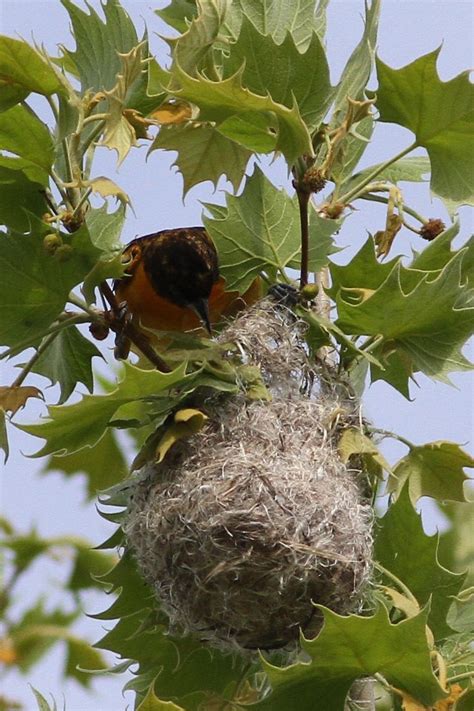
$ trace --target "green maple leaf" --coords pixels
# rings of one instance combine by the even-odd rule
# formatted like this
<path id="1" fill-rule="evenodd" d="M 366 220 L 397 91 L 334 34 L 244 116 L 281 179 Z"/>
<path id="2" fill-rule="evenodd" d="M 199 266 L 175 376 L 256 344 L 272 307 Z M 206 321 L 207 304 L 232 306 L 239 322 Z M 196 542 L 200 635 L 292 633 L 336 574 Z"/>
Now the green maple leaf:
<path id="1" fill-rule="evenodd" d="M 64 329 L 59 333 L 49 347 L 43 352 L 35 363 L 33 371 L 47 377 L 54 384 L 59 382 L 61 390 L 58 404 L 64 403 L 74 391 L 78 382 L 82 382 L 91 393 L 93 388 L 92 358 L 97 356 L 102 358 L 103 356 L 93 343 L 84 337 L 76 327 L 72 326 Z"/>
<path id="2" fill-rule="evenodd" d="M 334 103 L 334 116 L 331 122 L 332 126 L 336 124 L 339 113 L 346 110 L 347 104 L 347 97 L 354 99 L 363 99 L 365 89 L 369 79 L 372 69 L 378 29 L 378 23 L 381 5 L 381 0 L 372 0 L 371 4 L 365 3 L 364 31 L 360 41 L 353 51 L 345 66 L 335 92 Z"/>
<path id="3" fill-rule="evenodd" d="M 326 114 L 332 99 L 332 93 L 329 77 L 329 69 L 326 58 L 325 52 L 317 35 L 313 33 L 308 44 L 303 52 L 297 47 L 291 33 L 286 34 L 281 43 L 277 43 L 270 34 L 262 35 L 248 19 L 244 17 L 237 41 L 230 46 L 229 55 L 223 63 L 224 79 L 233 75 L 243 67 L 241 77 L 242 85 L 255 94 L 262 96 L 270 95 L 274 101 L 291 109 L 296 98 L 299 112 L 311 132 L 317 128 Z"/>
<path id="4" fill-rule="evenodd" d="M 403 582 L 414 595 L 421 606 L 431 601 L 428 623 L 436 639 L 442 639 L 453 633 L 446 620 L 449 609 L 453 601 L 453 596 L 458 595 L 466 575 L 454 573 L 441 566 L 438 560 L 438 535 L 430 537 L 424 533 L 421 518 L 413 508 L 409 498 L 408 487 L 404 487 L 397 501 L 391 505 L 384 517 L 381 519 L 375 543 L 375 556 L 380 563 Z"/>
<path id="5" fill-rule="evenodd" d="M 64 50 L 69 60 L 75 68 L 80 78 L 83 91 L 89 90 L 98 91 L 112 89 L 116 82 L 116 76 L 120 69 L 120 60 L 119 53 L 126 53 L 139 44 L 135 28 L 127 13 L 117 0 L 107 0 L 102 5 L 105 18 L 105 23 L 89 4 L 87 13 L 69 0 L 61 0 L 69 15 L 76 44 L 76 51 Z"/>
<path id="6" fill-rule="evenodd" d="M 124 364 L 124 377 L 118 384 L 116 389 L 106 395 L 86 395 L 80 402 L 67 406 L 52 406 L 48 408 L 49 420 L 44 423 L 18 426 L 24 431 L 47 440 L 43 448 L 33 456 L 37 457 L 55 453 L 73 453 L 84 447 L 92 447 L 101 439 L 110 421 L 121 406 L 136 400 L 142 400 L 155 396 L 179 383 L 183 384 L 193 376 L 185 376 L 186 364 L 180 366 L 170 373 L 163 373 L 156 371 L 143 370 L 129 364 Z"/>
<path id="7" fill-rule="evenodd" d="M 257 166 L 253 175 L 248 179 L 242 195 L 238 197 L 228 195 L 227 208 L 208 206 L 213 217 L 204 219 L 204 223 L 216 246 L 219 255 L 221 272 L 227 282 L 228 288 L 244 292 L 263 269 L 273 279 L 287 267 L 296 268 L 299 264 L 300 244 L 301 240 L 298 205 L 296 198 L 290 198 L 287 193 L 274 187 Z M 313 211 L 310 222 L 311 240 L 309 267 L 311 271 L 316 271 L 327 262 L 327 256 L 333 249 L 330 235 L 339 228 L 340 222 L 319 218 Z"/>
<path id="8" fill-rule="evenodd" d="M 451 226 L 433 240 L 420 252 L 414 252 L 413 259 L 410 268 L 425 271 L 434 271 L 441 270 L 453 257 L 455 253 L 451 248 L 453 239 L 458 235 L 460 226 L 458 219 Z M 464 273 L 469 265 L 467 252 L 463 260 L 462 268 Z M 474 237 L 471 241 L 474 242 Z"/>
<path id="9" fill-rule="evenodd" d="M 118 598 L 108 610 L 93 617 L 102 620 L 119 619 L 118 624 L 97 643 L 98 648 L 110 650 L 124 658 L 139 664 L 139 677 L 146 678 L 150 673 L 154 683 L 154 690 L 160 699 L 179 701 L 193 693 L 201 703 L 210 692 L 225 695 L 225 691 L 235 682 L 236 670 L 244 670 L 247 661 L 214 650 L 210 651 L 198 640 L 191 637 L 173 637 L 167 630 L 167 620 L 159 610 L 152 591 L 137 570 L 132 554 L 128 551 L 111 571 L 101 578 L 104 583 L 118 593 Z"/>
<path id="10" fill-rule="evenodd" d="M 217 127 L 227 119 L 234 116 L 247 117 L 253 113 L 273 113 L 277 127 L 274 149 L 281 152 L 291 165 L 298 156 L 305 154 L 312 155 L 313 151 L 309 132 L 299 112 L 296 99 L 290 108 L 275 101 L 269 94 L 265 96 L 258 95 L 245 88 L 241 69 L 232 76 L 220 81 L 212 81 L 201 75 L 194 77 L 188 75 L 177 65 L 172 75 L 179 81 L 179 89 L 170 89 L 173 94 L 198 106 L 200 110 L 199 117 L 200 121 L 216 122 Z M 274 119 L 269 115 L 269 131 L 273 129 Z"/>
<path id="11" fill-rule="evenodd" d="M 413 447 L 410 451 L 397 465 L 388 482 L 388 492 L 400 493 L 407 480 L 410 497 L 413 504 L 422 496 L 429 496 L 441 501 L 465 501 L 463 485 L 468 478 L 463 471 L 465 467 L 474 467 L 474 459 L 456 444 L 451 442 L 441 441 Z"/>
<path id="12" fill-rule="evenodd" d="M 310 43 L 314 31 L 323 39 L 326 23 L 325 16 L 328 0 L 318 0 L 316 8 L 314 0 L 295 0 L 291 3 L 286 0 L 262 0 L 257 3 L 252 0 L 235 0 L 230 4 L 226 16 L 226 25 L 232 37 L 238 37 L 241 25 L 244 18 L 250 21 L 261 35 L 269 35 L 273 38 L 276 44 L 281 44 L 288 33 L 292 36 L 295 44 L 300 52 L 304 52 Z"/>
<path id="13" fill-rule="evenodd" d="M 53 255 L 47 254 L 43 247 L 43 238 L 49 228 L 43 223 L 35 222 L 30 234 L 7 233 L 0 238 L 0 265 L 2 272 L 0 283 L 0 342 L 6 345 L 15 345 L 27 339 L 34 344 L 42 333 L 57 317 L 61 312 L 73 287 L 79 283 L 95 264 L 101 252 L 92 245 L 88 231 L 84 226 L 72 235 L 62 235 L 63 241 L 72 247 L 68 260 L 63 262 Z"/>
<path id="14" fill-rule="evenodd" d="M 245 172 L 246 167 L 251 154 L 249 150 L 227 138 L 211 126 L 202 125 L 196 126 L 191 124 L 182 126 L 162 127 L 149 150 L 163 149 L 177 151 L 177 156 L 175 164 L 183 176 L 184 186 L 183 191 L 185 195 L 195 184 L 209 180 L 216 186 L 220 176 L 225 175 L 237 191 Z"/>
<path id="15" fill-rule="evenodd" d="M 330 267 L 332 286 L 329 292 L 334 299 L 342 289 L 355 289 L 359 288 L 369 290 L 375 290 L 379 288 L 388 277 L 398 260 L 397 258 L 390 261 L 382 263 L 377 260 L 375 245 L 373 238 L 369 237 L 357 254 L 352 259 L 347 265 L 339 265 L 331 262 Z"/>
<path id="16" fill-rule="evenodd" d="M 47 211 L 47 205 L 44 195 L 44 187 L 41 183 L 32 182 L 25 174 L 17 165 L 11 167 L 11 161 L 16 163 L 17 159 L 9 158 L 4 162 L 0 156 L 0 224 L 5 225 L 10 229 L 19 232 L 26 232 L 30 229 L 32 218 L 36 217 L 38 219 Z M 3 167 L 3 163 L 8 163 L 10 167 Z M 1 248 L 1 237 L 0 239 L 0 250 Z"/>
<path id="17" fill-rule="evenodd" d="M 422 182 L 426 180 L 426 175 L 430 173 L 430 162 L 428 158 L 423 156 L 413 156 L 415 157 L 402 158 L 386 168 L 378 174 L 376 180 L 390 182 L 395 184 L 402 181 L 417 182 Z M 353 175 L 343 183 L 343 188 L 344 192 L 348 192 L 364 180 L 371 174 L 379 168 L 382 164 L 373 165 Z M 358 126 L 358 134 L 360 130 Z"/>
<path id="18" fill-rule="evenodd" d="M 48 128 L 34 114 L 30 113 L 26 107 L 18 105 L 0 114 L 0 149 L 5 150 L 15 155 L 17 157 L 2 157 L 2 163 L 5 167 L 21 169 L 31 181 L 47 186 L 49 173 L 54 159 L 54 145 Z"/>
<path id="19" fill-rule="evenodd" d="M 194 0 L 172 0 L 165 8 L 154 11 L 161 19 L 179 32 L 184 33 L 188 28 L 188 23 L 197 16 L 197 7 Z"/>
<path id="20" fill-rule="evenodd" d="M 27 98 L 31 92 L 47 95 L 62 91 L 62 84 L 55 71 L 44 59 L 39 52 L 23 41 L 0 35 L 0 111 L 4 111 Z"/>
<path id="21" fill-rule="evenodd" d="M 383 337 L 383 342 L 374 355 L 383 362 L 386 351 L 393 357 L 393 353 L 408 361 L 412 372 L 420 371 L 433 378 L 448 382 L 447 373 L 468 367 L 468 363 L 461 353 L 460 348 L 472 332 L 472 309 L 470 302 L 472 292 L 463 281 L 461 269 L 464 250 L 460 250 L 440 272 L 424 272 L 404 268 L 400 263 L 396 263 L 384 281 L 376 288 L 342 287 L 336 297 L 338 316 L 337 325 L 347 333 Z"/>
<path id="22" fill-rule="evenodd" d="M 127 462 L 117 442 L 115 433 L 109 427 L 96 445 L 78 451 L 72 454 L 60 456 L 52 455 L 44 468 L 42 473 L 58 471 L 67 476 L 73 476 L 84 473 L 86 477 L 88 498 L 92 499 L 101 491 L 117 483 L 126 477 L 128 470 Z"/>
<path id="23" fill-rule="evenodd" d="M 472 127 L 474 112 L 473 98 L 474 88 L 469 81 L 469 72 L 464 72 L 447 82 L 442 82 L 437 73 L 436 64 L 440 48 L 417 59 L 410 64 L 396 71 L 377 59 L 377 70 L 379 85 L 377 92 L 377 104 L 381 121 L 398 123 L 412 131 L 416 138 L 416 145 L 425 147 L 430 157 L 432 173 L 431 178 L 431 188 L 439 196 L 461 204 L 466 203 L 472 204 L 474 200 L 474 175 L 472 168 L 474 161 L 474 134 Z"/>
<path id="24" fill-rule="evenodd" d="M 298 708 L 302 711 L 314 711 L 316 699 L 319 708 L 329 711 L 343 711 L 347 694 L 353 682 L 357 679 L 381 673 L 390 684 L 405 691 L 424 704 L 431 705 L 445 695 L 433 672 L 430 659 L 430 650 L 426 637 L 427 609 L 414 616 L 395 625 L 391 623 L 386 610 L 381 607 L 370 618 L 353 615 L 345 617 L 321 607 L 324 617 L 324 625 L 320 634 L 313 640 L 302 639 L 302 647 L 311 660 L 284 668 L 279 668 L 263 661 L 263 666 L 270 680 L 273 691 L 266 699 L 251 706 L 256 711 L 282 711 L 292 707 L 293 699 L 298 698 Z"/>

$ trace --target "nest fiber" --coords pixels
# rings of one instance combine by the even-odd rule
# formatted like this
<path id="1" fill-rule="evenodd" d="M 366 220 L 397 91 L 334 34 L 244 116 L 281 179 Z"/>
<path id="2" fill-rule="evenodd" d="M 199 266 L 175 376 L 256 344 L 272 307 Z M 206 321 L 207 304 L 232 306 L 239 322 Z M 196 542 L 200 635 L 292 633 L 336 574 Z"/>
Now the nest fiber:
<path id="1" fill-rule="evenodd" d="M 140 568 L 168 615 L 172 632 L 192 633 L 222 649 L 273 649 L 287 647 L 297 641 L 300 629 L 309 637 L 319 630 L 321 615 L 313 603 L 320 603 L 341 614 L 358 609 L 371 572 L 371 510 L 361 496 L 358 480 L 361 474 L 345 467 L 336 452 L 340 428 L 357 420 L 357 406 L 340 400 L 326 384 L 322 389 L 317 375 L 311 397 L 307 383 L 313 380 L 302 338 L 301 325 L 281 309 L 265 301 L 236 320 L 221 336 L 222 341 L 236 344 L 242 360 L 259 365 L 272 395 L 272 401 L 247 401 L 244 395 L 223 398 L 209 397 L 200 404 L 209 417 L 206 427 L 188 440 L 179 441 L 161 464 L 148 464 L 137 481 L 125 525 L 128 542 L 134 552 Z"/>

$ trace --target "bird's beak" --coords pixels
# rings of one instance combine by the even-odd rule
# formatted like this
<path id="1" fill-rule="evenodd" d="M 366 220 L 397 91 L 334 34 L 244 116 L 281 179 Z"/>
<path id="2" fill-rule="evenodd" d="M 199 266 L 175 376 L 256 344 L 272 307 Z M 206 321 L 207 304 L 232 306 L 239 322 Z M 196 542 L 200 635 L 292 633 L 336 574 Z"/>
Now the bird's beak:
<path id="1" fill-rule="evenodd" d="M 204 298 L 200 298 L 193 302 L 190 306 L 198 316 L 202 322 L 210 336 L 212 334 L 212 330 L 210 322 L 209 313 L 209 309 L 208 300 Z"/>

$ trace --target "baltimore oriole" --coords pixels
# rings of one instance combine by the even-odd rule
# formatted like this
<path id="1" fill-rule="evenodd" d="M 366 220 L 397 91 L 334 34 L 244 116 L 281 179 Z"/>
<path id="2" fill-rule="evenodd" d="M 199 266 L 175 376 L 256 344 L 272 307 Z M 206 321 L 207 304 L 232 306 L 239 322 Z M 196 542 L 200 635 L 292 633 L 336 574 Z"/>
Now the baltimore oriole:
<path id="1" fill-rule="evenodd" d="M 255 280 L 245 294 L 241 296 L 236 291 L 226 291 L 224 279 L 219 276 L 218 257 L 214 244 L 203 227 L 188 227 L 164 230 L 137 238 L 127 245 L 123 254 L 128 263 L 125 276 L 115 282 L 114 289 L 119 303 L 125 302 L 129 313 L 145 328 L 166 331 L 188 331 L 199 327 L 202 323 L 210 334 L 212 324 L 216 323 L 224 316 L 232 315 L 245 306 L 254 303 L 262 294 L 260 278 Z"/>

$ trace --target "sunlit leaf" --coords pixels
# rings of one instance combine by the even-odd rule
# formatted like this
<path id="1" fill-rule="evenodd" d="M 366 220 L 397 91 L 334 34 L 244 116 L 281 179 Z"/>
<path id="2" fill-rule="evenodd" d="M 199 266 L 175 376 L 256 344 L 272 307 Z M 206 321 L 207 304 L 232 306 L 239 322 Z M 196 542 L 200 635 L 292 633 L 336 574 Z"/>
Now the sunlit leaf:
<path id="1" fill-rule="evenodd" d="M 225 175 L 237 191 L 243 177 L 251 153 L 247 149 L 222 135 L 214 127 L 203 125 L 186 125 L 162 128 L 153 142 L 150 151 L 160 149 L 177 151 L 177 156 L 175 164 L 183 177 L 185 194 L 195 185 L 209 179 L 216 187 L 220 176 Z M 225 161 L 221 158 L 225 155 Z"/>
<path id="2" fill-rule="evenodd" d="M 436 68 L 440 48 L 419 58 L 410 64 L 397 70 L 392 69 L 378 59 L 377 66 L 379 85 L 377 92 L 377 103 L 381 121 L 397 123 L 414 132 L 417 145 L 425 147 L 430 157 L 431 165 L 431 188 L 438 195 L 459 203 L 474 203 L 474 175 L 472 168 L 474 161 L 474 133 L 472 129 L 474 88 L 469 79 L 469 72 L 464 72 L 446 82 L 440 81 Z"/>
<path id="3" fill-rule="evenodd" d="M 169 101 L 162 104 L 151 113 L 150 117 L 162 125 L 179 124 L 186 122 L 192 118 L 192 110 L 189 104 L 185 102 L 171 102 Z"/>
<path id="4" fill-rule="evenodd" d="M 139 43 L 135 28 L 127 13 L 117 0 L 107 0 L 101 5 L 105 16 L 105 23 L 99 16 L 92 6 L 88 5 L 89 12 L 84 11 L 70 0 L 60 0 L 69 14 L 76 44 L 76 51 L 65 50 L 73 63 L 76 67 L 80 77 L 83 91 L 88 90 L 99 91 L 112 89 L 117 80 L 116 76 L 121 66 L 119 53 L 127 53 Z"/>
<path id="5" fill-rule="evenodd" d="M 120 54 L 121 66 L 115 86 L 111 89 L 104 92 L 107 99 L 107 113 L 101 145 L 105 146 L 116 151 L 119 164 L 123 161 L 131 148 L 137 144 L 137 133 L 132 123 L 128 118 L 125 112 L 127 94 L 135 82 L 140 78 L 145 67 L 143 62 L 141 45 L 137 45 L 128 52 Z"/>
<path id="6" fill-rule="evenodd" d="M 414 505 L 421 496 L 429 496 L 440 501 L 465 501 L 464 489 L 463 484 L 468 478 L 464 472 L 464 467 L 474 468 L 474 460 L 455 443 L 441 441 L 413 447 L 409 452 L 397 465 L 388 483 L 388 491 L 399 494 L 408 479 L 409 496 Z"/>
<path id="7" fill-rule="evenodd" d="M 130 199 L 123 189 L 112 180 L 104 176 L 100 176 L 87 181 L 86 185 L 92 188 L 93 192 L 100 194 L 103 198 L 110 197 L 115 197 L 123 203 L 129 203 Z"/>
<path id="8" fill-rule="evenodd" d="M 184 711 L 183 708 L 170 701 L 162 701 L 154 694 L 154 685 L 151 685 L 145 697 L 137 707 L 137 711 Z"/>
<path id="9" fill-rule="evenodd" d="M 6 414 L 2 407 L 0 410 L 0 448 L 4 454 L 4 462 L 8 461 L 9 454 L 9 450 L 8 435 L 6 425 Z"/>
<path id="10" fill-rule="evenodd" d="M 242 84 L 253 93 L 262 96 L 270 95 L 275 102 L 291 108 L 296 100 L 301 117 L 311 132 L 318 126 L 328 110 L 332 97 L 332 92 L 329 79 L 329 69 L 324 50 L 317 35 L 313 34 L 303 53 L 295 44 L 291 34 L 287 34 L 281 43 L 276 43 L 267 29 L 265 35 L 261 34 L 250 21 L 244 17 L 238 39 L 230 48 L 229 57 L 224 60 L 224 78 L 232 76 L 243 67 L 241 78 Z"/>
<path id="11" fill-rule="evenodd" d="M 384 517 L 380 520 L 375 545 L 376 559 L 387 569 L 401 580 L 415 596 L 421 606 L 431 600 L 428 624 L 436 639 L 442 639 L 451 634 L 452 630 L 446 621 L 447 614 L 452 602 L 452 596 L 457 595 L 462 586 L 465 575 L 453 573 L 442 566 L 438 560 L 438 535 L 430 537 L 424 533 L 421 518 L 412 507 L 406 486 L 404 487 L 397 501 L 391 505 Z M 393 584 L 389 577 L 388 584 Z M 409 541 L 409 550 L 406 546 Z"/>
<path id="12" fill-rule="evenodd" d="M 189 76 L 177 66 L 173 74 L 179 82 L 180 88 L 172 91 L 175 95 L 197 105 L 200 110 L 199 117 L 200 121 L 213 121 L 218 125 L 231 116 L 252 112 L 273 112 L 277 120 L 278 129 L 275 149 L 282 153 L 291 165 L 298 156 L 304 154 L 312 155 L 313 151 L 308 130 L 300 115 L 296 99 L 290 108 L 273 100 L 270 95 L 261 96 L 254 93 L 245 88 L 242 82 L 242 69 L 223 81 L 211 81 L 201 75 L 194 77 Z"/>
<path id="13" fill-rule="evenodd" d="M 315 31 L 322 39 L 325 27 L 325 12 L 328 0 L 319 0 L 316 9 L 314 0 L 295 0 L 291 3 L 286 0 L 262 0 L 257 3 L 250 0 L 234 0 L 230 5 L 226 18 L 226 23 L 232 36 L 238 36 L 243 17 L 247 18 L 255 27 L 260 34 L 269 34 L 277 44 L 281 44 L 289 32 L 300 52 L 304 52 L 311 41 L 312 36 Z"/>
<path id="14" fill-rule="evenodd" d="M 402 181 L 417 182 L 421 182 L 426 181 L 431 169 L 429 158 L 422 156 L 403 158 L 381 171 L 374 179 L 376 181 L 387 181 L 395 184 Z M 350 179 L 343 183 L 343 188 L 344 192 L 348 192 L 360 183 L 366 180 L 373 172 L 377 171 L 381 164 L 377 164 L 367 168 L 352 176 Z"/>
<path id="15" fill-rule="evenodd" d="M 62 85 L 57 75 L 50 65 L 41 57 L 40 53 L 25 42 L 11 37 L 0 36 L 0 111 L 4 111 L 25 99 L 32 92 L 48 95 L 61 91 Z"/>
<path id="16" fill-rule="evenodd" d="M 392 469 L 374 442 L 357 428 L 348 428 L 342 434 L 338 443 L 338 450 L 342 460 L 345 464 L 349 461 L 352 455 L 361 455 L 365 458 L 369 457 L 379 469 L 379 476 L 384 471 L 390 472 Z"/>

